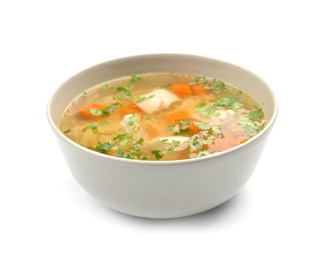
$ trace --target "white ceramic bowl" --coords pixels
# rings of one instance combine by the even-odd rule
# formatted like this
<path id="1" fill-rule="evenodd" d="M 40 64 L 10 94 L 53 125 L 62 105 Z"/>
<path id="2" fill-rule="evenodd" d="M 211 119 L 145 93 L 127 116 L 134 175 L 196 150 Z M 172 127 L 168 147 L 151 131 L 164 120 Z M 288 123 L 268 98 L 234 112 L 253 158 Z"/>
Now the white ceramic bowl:
<path id="1" fill-rule="evenodd" d="M 123 58 L 103 63 L 85 70 L 69 79 L 54 91 L 50 98 L 47 109 L 47 115 L 51 127 L 57 137 L 61 149 L 70 170 L 77 181 L 88 193 L 105 205 L 115 210 L 132 215 L 150 218 L 173 218 L 191 215 L 205 211 L 217 206 L 234 196 L 249 179 L 255 168 L 264 148 L 277 115 L 278 107 L 276 98 L 270 87 L 261 79 L 247 70 L 231 64 L 209 58 L 182 54 L 151 54 Z M 248 141 L 236 147 L 218 154 L 200 158 L 177 161 L 136 161 L 113 157 L 98 153 L 83 147 L 70 140 L 59 130 L 58 125 L 61 116 L 68 104 L 85 89 L 108 80 L 133 74 L 152 73 L 156 72 L 188 73 L 222 79 L 245 92 L 254 98 L 263 109 L 267 124 L 260 134 Z"/>

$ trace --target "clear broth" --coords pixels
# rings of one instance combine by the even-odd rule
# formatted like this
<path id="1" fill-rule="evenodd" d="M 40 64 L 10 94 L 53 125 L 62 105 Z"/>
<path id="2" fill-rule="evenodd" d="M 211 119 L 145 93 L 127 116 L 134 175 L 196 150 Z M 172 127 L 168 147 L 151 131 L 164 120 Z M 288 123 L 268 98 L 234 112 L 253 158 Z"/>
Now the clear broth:
<path id="1" fill-rule="evenodd" d="M 220 80 L 191 75 L 167 74 L 151 74 L 133 75 L 109 81 L 87 89 L 72 102 L 63 114 L 60 123 L 60 129 L 68 138 L 85 147 L 107 155 L 136 160 L 179 160 L 205 156 L 221 152 L 246 142 L 257 134 L 263 129 L 265 122 L 264 115 L 258 104 L 249 96 L 238 89 Z"/>

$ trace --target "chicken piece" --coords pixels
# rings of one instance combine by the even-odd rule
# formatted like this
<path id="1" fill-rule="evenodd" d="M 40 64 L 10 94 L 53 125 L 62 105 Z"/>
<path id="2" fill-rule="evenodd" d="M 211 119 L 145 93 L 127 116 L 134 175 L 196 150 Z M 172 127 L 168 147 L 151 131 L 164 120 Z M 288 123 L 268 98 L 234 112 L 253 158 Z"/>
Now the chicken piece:
<path id="1" fill-rule="evenodd" d="M 146 113 L 151 114 L 160 109 L 168 108 L 172 103 L 179 100 L 179 98 L 174 94 L 164 89 L 157 89 L 145 95 L 142 95 L 141 98 L 143 97 L 147 98 L 135 104 L 139 107 L 139 108 L 146 112 Z"/>
<path id="2" fill-rule="evenodd" d="M 205 116 L 198 113 L 193 114 L 193 118 L 200 121 L 209 123 L 212 126 L 218 125 L 222 125 L 227 123 L 235 119 L 235 116 L 236 112 L 232 110 L 228 109 L 229 110 L 219 109 L 211 116 Z"/>
<path id="3" fill-rule="evenodd" d="M 125 115 L 123 119 L 121 120 L 119 124 L 120 126 L 126 133 L 130 133 L 130 134 L 134 133 L 140 129 L 140 121 L 141 117 L 139 114 L 135 113 L 131 114 L 129 114 Z"/>

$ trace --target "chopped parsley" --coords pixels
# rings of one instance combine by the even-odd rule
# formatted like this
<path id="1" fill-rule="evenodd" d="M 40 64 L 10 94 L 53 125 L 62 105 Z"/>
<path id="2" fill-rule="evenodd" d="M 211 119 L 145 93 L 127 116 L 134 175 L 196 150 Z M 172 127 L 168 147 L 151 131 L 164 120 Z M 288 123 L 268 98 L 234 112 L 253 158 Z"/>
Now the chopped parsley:
<path id="1" fill-rule="evenodd" d="M 113 138 L 114 141 L 119 141 L 120 145 L 128 145 L 130 141 L 131 141 L 133 137 L 132 134 L 127 133 L 125 134 L 120 134 L 114 137 Z"/>
<path id="2" fill-rule="evenodd" d="M 149 160 L 149 157 L 141 153 L 140 150 L 142 146 L 144 139 L 142 138 L 136 141 L 132 141 L 130 136 L 127 134 L 122 134 L 124 135 L 120 135 L 113 139 L 121 141 L 120 142 L 120 143 L 115 145 L 118 147 L 123 145 L 128 146 L 130 144 L 131 148 L 125 150 L 123 149 L 119 149 L 115 155 L 117 157 L 129 159 Z"/>
<path id="3" fill-rule="evenodd" d="M 152 94 L 149 94 L 151 95 L 142 95 L 135 98 L 133 98 L 133 102 L 137 103 L 142 101 L 145 100 L 152 98 L 156 95 Z"/>
<path id="4" fill-rule="evenodd" d="M 102 143 L 98 141 L 99 142 L 95 145 L 90 147 L 90 149 L 101 153 L 106 153 L 110 151 L 112 147 L 113 148 L 116 144 L 113 142 L 106 142 Z"/>
<path id="5" fill-rule="evenodd" d="M 142 79 L 142 77 L 140 75 L 136 74 L 132 75 L 132 76 L 130 80 L 131 83 L 136 83 L 141 81 Z"/>
<path id="6" fill-rule="evenodd" d="M 256 109 L 247 113 L 247 115 L 242 116 L 239 121 L 239 123 L 245 131 L 246 134 L 250 137 L 252 137 L 258 134 L 262 129 L 262 121 L 264 117 L 264 112 L 263 114 L 262 109 Z"/>
<path id="7" fill-rule="evenodd" d="M 240 110 L 243 106 L 241 102 L 241 98 L 238 97 L 234 95 L 231 95 L 227 97 L 219 98 L 218 100 L 214 100 L 209 103 L 211 104 L 201 103 L 197 106 L 197 110 L 200 114 L 205 116 L 210 117 L 216 114 L 218 108 L 222 108 L 223 107 L 227 109 L 232 109 L 230 110 L 236 111 Z"/>
<path id="8" fill-rule="evenodd" d="M 113 96 L 114 99 L 123 100 L 131 100 L 132 96 L 132 94 L 131 90 L 133 89 L 133 85 L 128 85 L 126 86 L 121 86 L 116 88 L 116 91 Z"/>
<path id="9" fill-rule="evenodd" d="M 185 135 L 190 136 L 189 132 L 191 126 L 195 126 L 198 130 L 196 134 L 191 135 L 189 142 L 189 146 L 191 150 L 197 152 L 206 150 L 207 145 L 211 144 L 217 139 L 223 137 L 221 129 L 219 126 L 212 126 L 207 123 L 202 121 L 186 120 L 179 120 L 178 124 L 171 125 L 167 127 L 166 131 L 175 135 L 179 134 L 180 135 Z"/>
<path id="10" fill-rule="evenodd" d="M 257 109 L 253 110 L 248 113 L 248 117 L 251 121 L 260 120 L 264 117 L 264 113 L 263 113 L 262 109 Z"/>
<path id="11" fill-rule="evenodd" d="M 164 154 L 162 151 L 157 150 L 153 150 L 152 149 L 151 154 L 154 155 L 156 160 L 159 160 L 163 158 Z"/>
<path id="12" fill-rule="evenodd" d="M 173 133 L 175 135 L 179 135 L 183 134 L 188 135 L 188 133 L 191 129 L 190 130 L 193 120 L 177 120 L 177 123 L 175 124 L 170 125 L 166 128 L 166 132 L 169 133 Z"/>
<path id="13" fill-rule="evenodd" d="M 127 125 L 131 126 L 134 131 L 136 131 L 140 129 L 140 126 L 136 123 L 138 123 L 139 119 L 136 115 L 136 113 L 131 113 L 133 114 L 129 115 L 127 123 Z"/>
<path id="14" fill-rule="evenodd" d="M 87 130 L 91 129 L 94 134 L 98 134 L 99 133 L 98 128 L 98 127 L 109 124 L 110 122 L 110 120 L 108 120 L 106 121 L 97 123 L 89 124 L 82 130 L 82 132 L 86 132 Z"/>
<path id="15" fill-rule="evenodd" d="M 210 89 L 214 91 L 216 93 L 220 93 L 225 91 L 226 90 L 226 86 L 224 82 L 223 81 L 218 79 L 214 79 L 210 80 L 204 76 L 197 76 L 194 82 L 191 83 L 191 85 L 201 84 L 203 85 L 205 89 Z"/>
<path id="16" fill-rule="evenodd" d="M 230 95 L 230 96 L 223 98 L 219 99 L 216 103 L 215 101 L 215 106 L 217 106 L 229 108 L 235 111 L 237 111 L 241 109 L 242 107 L 241 103 L 241 99 L 237 97 L 234 95 Z"/>
<path id="17" fill-rule="evenodd" d="M 178 147 L 181 142 L 181 141 L 172 140 L 172 144 L 168 149 L 167 147 L 164 151 L 164 153 L 168 153 L 173 152 L 176 147 Z"/>

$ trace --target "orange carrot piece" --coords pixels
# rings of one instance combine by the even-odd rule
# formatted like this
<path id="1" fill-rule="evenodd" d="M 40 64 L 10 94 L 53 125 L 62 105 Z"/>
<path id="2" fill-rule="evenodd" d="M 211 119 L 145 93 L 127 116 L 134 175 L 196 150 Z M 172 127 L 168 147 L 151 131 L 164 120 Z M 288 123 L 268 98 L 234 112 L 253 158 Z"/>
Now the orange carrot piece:
<path id="1" fill-rule="evenodd" d="M 124 115 L 135 113 L 141 114 L 142 112 L 142 111 L 137 105 L 133 104 L 129 104 L 129 105 L 122 106 L 119 111 L 120 111 L 121 114 Z"/>
<path id="2" fill-rule="evenodd" d="M 169 125 L 175 124 L 179 124 L 180 123 L 179 120 L 193 120 L 188 111 L 176 111 L 171 113 L 166 116 L 166 121 L 167 121 Z M 199 129 L 192 121 L 188 128 L 188 134 L 193 135 L 199 133 Z"/>
<path id="3" fill-rule="evenodd" d="M 190 115 L 187 111 L 175 111 L 166 115 L 166 120 L 170 125 L 173 124 L 177 124 L 180 122 L 177 120 L 190 120 L 192 119 Z"/>
<path id="4" fill-rule="evenodd" d="M 94 115 L 89 111 L 92 109 L 97 109 L 101 110 L 105 108 L 107 106 L 100 104 L 94 103 L 90 103 L 85 106 L 79 111 L 79 115 L 84 118 L 87 119 L 96 119 L 100 117 L 98 116 Z"/>
<path id="5" fill-rule="evenodd" d="M 193 96 L 194 95 L 204 95 L 208 93 L 208 90 L 203 87 L 203 85 L 199 84 L 195 85 L 194 84 L 191 88 Z"/>
<path id="6" fill-rule="evenodd" d="M 172 92 L 178 96 L 184 98 L 192 96 L 192 92 L 191 88 L 189 84 L 178 83 L 176 84 L 172 84 L 171 87 Z"/>
<path id="7" fill-rule="evenodd" d="M 193 122 L 189 127 L 189 129 L 188 134 L 193 135 L 199 133 L 199 129 Z"/>
<path id="8" fill-rule="evenodd" d="M 244 135 L 234 135 L 229 131 L 225 133 L 224 132 L 224 137 L 220 140 L 215 141 L 213 144 L 209 145 L 209 148 L 210 152 L 219 151 L 223 151 L 234 147 L 247 141 L 249 139 Z"/>

